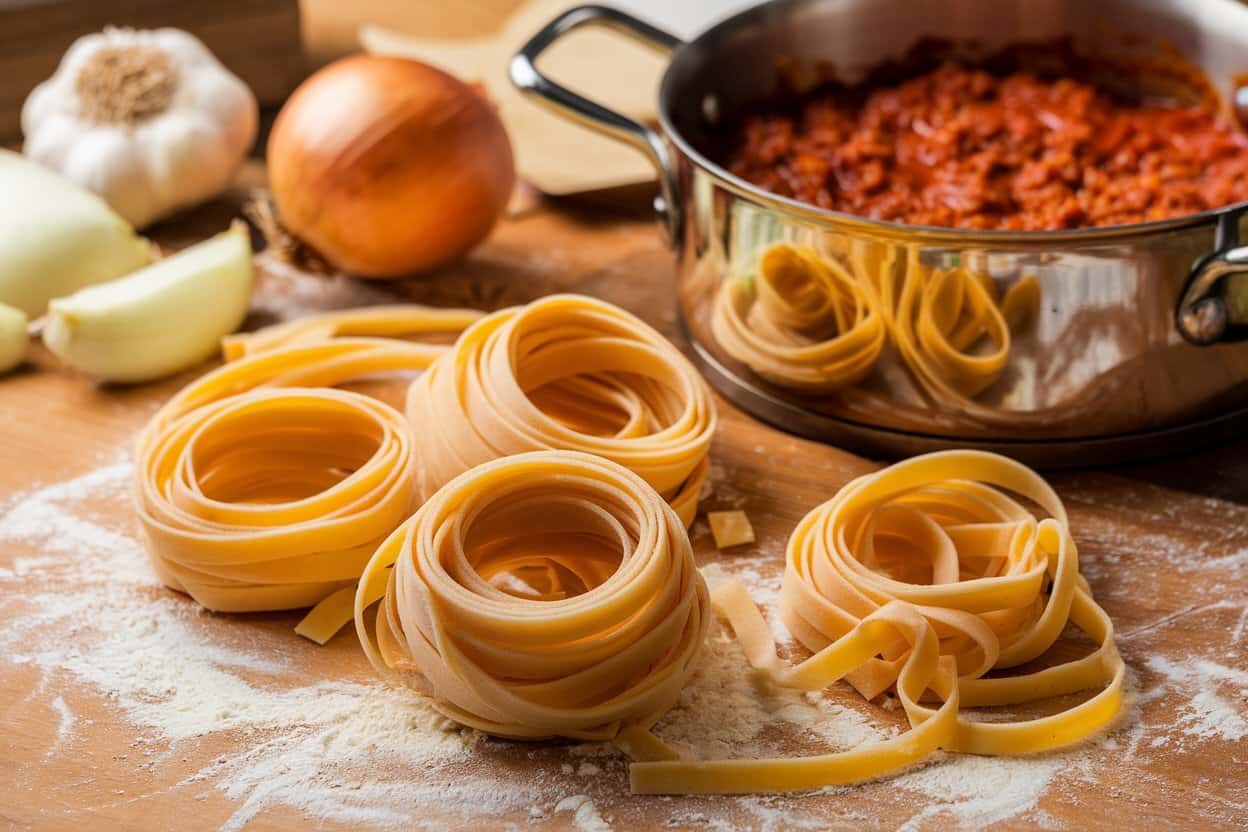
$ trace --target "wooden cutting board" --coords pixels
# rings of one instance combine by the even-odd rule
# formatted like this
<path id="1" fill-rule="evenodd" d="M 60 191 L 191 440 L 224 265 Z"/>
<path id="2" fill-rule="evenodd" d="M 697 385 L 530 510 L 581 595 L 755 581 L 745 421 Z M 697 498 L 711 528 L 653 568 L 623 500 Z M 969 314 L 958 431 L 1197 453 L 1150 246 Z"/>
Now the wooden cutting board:
<path id="1" fill-rule="evenodd" d="M 1069 506 L 1086 573 L 1118 629 L 1135 701 L 1125 725 L 1078 752 L 1024 761 L 1009 782 L 966 783 L 934 773 L 925 792 L 887 782 L 811 795 L 776 798 L 641 798 L 628 795 L 623 761 L 616 757 L 578 757 L 575 745 L 484 742 L 466 769 L 410 768 L 399 771 L 404 795 L 426 795 L 417 810 L 370 816 L 380 826 L 456 825 L 485 829 L 861 829 L 1032 828 L 1085 830 L 1243 829 L 1248 816 L 1248 732 L 1248 688 L 1248 485 L 1248 444 L 1206 454 L 1118 473 L 1084 472 L 1054 479 Z M 222 712 L 222 728 L 175 741 L 136 725 L 122 698 L 73 669 L 23 658 L 76 643 L 91 622 L 69 618 L 40 644 L 0 637 L 0 827 L 17 829 L 208 828 L 246 820 L 250 829 L 360 828 L 365 820 L 308 816 L 282 784 L 307 772 L 274 772 L 272 779 L 223 791 L 221 769 L 296 731 L 279 726 L 263 734 L 229 728 L 231 714 Z M 379 286 L 266 270 L 252 323 L 320 308 L 395 299 L 499 307 L 558 290 L 586 292 L 626 306 L 674 337 L 673 262 L 648 218 L 542 211 L 505 224 L 467 262 L 429 278 Z M 112 462 L 155 408 L 193 374 L 144 388 L 102 389 L 57 368 L 44 354 L 31 367 L 0 382 L 0 532 L 19 498 Z M 769 429 L 723 403 L 706 508 L 743 508 L 758 531 L 758 545 L 716 554 L 702 523 L 693 534 L 698 560 L 770 580 L 778 575 L 785 539 L 799 517 L 873 462 Z M 239 668 L 250 683 L 270 692 L 340 680 L 368 687 L 377 684 L 348 632 L 321 649 L 293 635 L 294 614 L 223 616 L 198 613 L 187 599 L 151 586 L 151 605 L 180 614 L 187 638 L 204 638 L 281 664 L 281 675 Z M 23 632 L 41 609 L 36 596 L 57 597 L 94 566 L 75 558 L 73 539 L 15 542 L 0 542 L 0 634 Z M 162 243 L 180 246 L 225 227 L 246 187 L 262 177 L 253 166 L 234 195 L 156 230 Z M 522 783 L 541 793 L 531 806 L 465 818 L 466 786 L 497 776 L 500 785 Z M 113 488 L 77 507 L 98 527 L 134 531 L 125 489 Z M 364 775 L 326 765 L 321 784 L 368 796 L 372 781 L 366 749 Z M 896 724 L 898 715 L 839 690 L 830 695 L 883 725 Z M 746 706 L 710 685 L 701 694 L 707 713 Z M 1030 784 L 1019 804 L 1002 806 L 992 793 Z M 1229 501 L 1166 488 L 1167 481 L 1215 490 Z M 96 570 L 94 586 L 107 599 L 109 579 Z M 1058 651 L 1071 656 L 1082 648 L 1069 639 Z M 180 692 L 170 689 L 153 698 L 153 707 Z M 64 490 L 63 504 L 86 498 Z"/>

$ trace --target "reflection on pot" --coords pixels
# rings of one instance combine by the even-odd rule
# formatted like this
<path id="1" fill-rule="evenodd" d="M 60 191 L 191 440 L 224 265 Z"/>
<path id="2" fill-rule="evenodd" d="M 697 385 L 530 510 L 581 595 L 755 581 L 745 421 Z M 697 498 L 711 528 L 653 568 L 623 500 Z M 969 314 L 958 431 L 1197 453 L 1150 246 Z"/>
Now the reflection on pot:
<path id="1" fill-rule="evenodd" d="M 860 382 L 874 368 L 886 341 L 886 327 L 873 286 L 834 260 L 821 257 L 815 250 L 781 243 L 768 247 L 759 258 L 758 270 L 742 279 L 724 280 L 712 316 L 712 330 L 725 351 L 774 384 L 815 392 L 828 392 Z"/>
<path id="2" fill-rule="evenodd" d="M 941 269 L 922 263 L 918 247 L 904 252 L 851 243 L 846 265 L 809 247 L 778 243 L 768 246 L 758 257 L 757 267 L 738 278 L 723 281 L 712 313 L 711 327 L 717 341 L 726 352 L 775 385 L 811 393 L 830 393 L 859 383 L 871 373 L 889 343 L 912 380 L 931 402 L 961 409 L 994 384 L 1005 369 L 1010 355 L 1011 331 L 1034 321 L 1041 301 L 1040 283 L 1031 275 L 1016 281 L 1001 297 L 992 278 L 961 265 Z"/>

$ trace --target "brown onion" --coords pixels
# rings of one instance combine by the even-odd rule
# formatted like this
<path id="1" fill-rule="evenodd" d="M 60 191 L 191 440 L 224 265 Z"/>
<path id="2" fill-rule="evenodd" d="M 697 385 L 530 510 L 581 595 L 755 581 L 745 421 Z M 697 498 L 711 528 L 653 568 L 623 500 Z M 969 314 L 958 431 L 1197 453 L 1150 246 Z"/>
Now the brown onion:
<path id="1" fill-rule="evenodd" d="M 513 157 L 506 131 L 494 107 L 472 87 L 429 65 L 402 58 L 361 55 L 340 59 L 310 76 L 293 94 L 277 116 L 267 147 L 269 181 L 282 226 L 334 267 L 363 277 L 388 278 L 433 269 L 461 257 L 486 236 L 507 205 L 515 178 Z"/>

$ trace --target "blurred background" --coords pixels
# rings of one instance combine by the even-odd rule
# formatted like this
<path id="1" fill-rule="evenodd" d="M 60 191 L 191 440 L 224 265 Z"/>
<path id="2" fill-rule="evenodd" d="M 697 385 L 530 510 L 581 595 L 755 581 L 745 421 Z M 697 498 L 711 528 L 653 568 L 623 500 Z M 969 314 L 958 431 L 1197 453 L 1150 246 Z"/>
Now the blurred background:
<path id="1" fill-rule="evenodd" d="M 23 100 L 37 83 L 50 76 L 72 40 L 109 25 L 142 28 L 172 26 L 194 33 L 255 92 L 263 109 L 274 110 L 306 74 L 336 57 L 360 50 L 362 29 L 453 45 L 484 38 L 505 38 L 508 23 L 527 12 L 543 18 L 578 3 L 568 0 L 552 3 L 547 0 L 295 0 L 216 0 L 211 3 L 189 3 L 182 0 L 0 0 L 0 143 L 11 145 L 20 142 L 19 115 Z M 688 37 L 731 12 L 754 3 L 747 0 L 619 0 L 613 4 L 643 16 L 677 34 Z M 524 36 L 513 37 L 512 49 Z"/>

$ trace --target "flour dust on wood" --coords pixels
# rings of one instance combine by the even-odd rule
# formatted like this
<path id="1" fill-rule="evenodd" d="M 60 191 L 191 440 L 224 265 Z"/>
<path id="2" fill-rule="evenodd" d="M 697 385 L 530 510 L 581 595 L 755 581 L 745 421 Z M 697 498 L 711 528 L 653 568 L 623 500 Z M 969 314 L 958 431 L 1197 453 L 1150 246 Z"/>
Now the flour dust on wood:
<path id="1" fill-rule="evenodd" d="M 124 768 L 128 787 L 111 790 L 115 804 L 83 807 L 103 811 L 118 805 L 198 800 L 224 830 L 239 829 L 268 812 L 286 812 L 344 827 L 440 827 L 473 823 L 600 832 L 648 825 L 719 830 L 844 829 L 882 828 L 876 806 L 907 806 L 906 830 L 1052 827 L 1058 824 L 1045 806 L 1079 802 L 1080 785 L 1110 769 L 1121 782 L 1159 781 L 1144 750 L 1163 746 L 1175 753 L 1198 754 L 1209 743 L 1240 743 L 1248 734 L 1248 670 L 1239 656 L 1170 656 L 1147 653 L 1147 638 L 1127 645 L 1141 695 L 1129 723 L 1106 739 L 1066 754 L 1019 759 L 947 756 L 896 779 L 819 795 L 639 798 L 627 795 L 627 762 L 608 744 L 504 743 L 452 725 L 416 693 L 379 683 L 346 633 L 325 649 L 308 644 L 290 630 L 296 616 L 219 616 L 160 586 L 148 565 L 129 507 L 130 464 L 114 461 L 71 480 L 37 487 L 0 509 L 0 609 L 9 623 L 0 633 L 0 663 L 34 681 L 16 713 L 32 714 L 43 708 L 48 725 L 40 760 L 85 760 L 110 737 L 122 737 L 128 751 L 107 764 Z M 716 627 L 695 678 L 655 731 L 692 758 L 757 757 L 846 749 L 898 734 L 905 721 L 894 700 L 865 703 L 846 687 L 814 695 L 776 688 L 750 672 L 732 634 Z M 798 652 L 776 615 L 784 541 L 760 539 L 753 553 L 723 557 L 724 569 L 743 580 L 761 604 L 786 656 Z M 1211 807 L 1203 821 L 1216 826 L 1248 809 L 1247 792 L 1241 805 Z M 17 785 L 38 783 L 39 765 L 17 770 Z M 697 546 L 707 560 L 715 557 L 703 534 Z"/>

